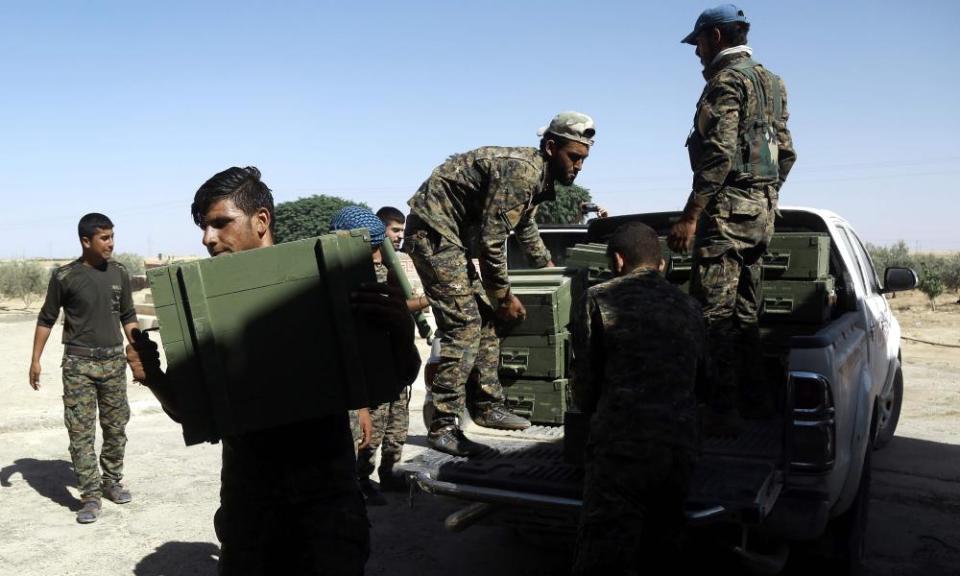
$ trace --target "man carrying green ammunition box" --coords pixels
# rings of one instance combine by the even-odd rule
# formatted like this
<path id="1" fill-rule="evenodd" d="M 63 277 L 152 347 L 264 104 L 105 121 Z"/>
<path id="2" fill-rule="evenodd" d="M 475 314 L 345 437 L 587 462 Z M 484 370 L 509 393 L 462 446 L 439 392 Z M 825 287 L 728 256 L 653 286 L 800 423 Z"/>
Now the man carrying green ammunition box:
<path id="1" fill-rule="evenodd" d="M 428 444 L 436 450 L 458 456 L 469 456 L 482 451 L 483 446 L 465 438 L 458 423 L 466 403 L 474 422 L 482 426 L 506 429 L 525 429 L 531 422 L 511 413 L 505 408 L 503 391 L 497 375 L 499 345 L 493 320 L 512 322 L 524 319 L 526 311 L 517 297 L 511 293 L 504 245 L 510 233 L 515 232 L 520 244 L 537 268 L 551 265 L 551 256 L 540 238 L 534 218 L 538 204 L 554 198 L 554 181 L 572 185 L 590 151 L 595 131 L 592 118 L 578 112 L 562 112 L 538 133 L 542 137 L 539 148 L 485 147 L 452 156 L 433 172 L 409 201 L 410 211 L 405 232 L 404 250 L 410 254 L 432 308 L 441 340 L 440 361 L 431 387 L 435 411 L 428 435 Z M 478 246 L 480 277 L 468 256 L 468 247 Z"/>
<path id="2" fill-rule="evenodd" d="M 218 572 L 223 575 L 312 574 L 362 574 L 369 552 L 369 524 L 356 481 L 354 447 L 346 409 L 339 413 L 274 428 L 223 438 L 221 505 L 213 521 L 222 546 Z M 191 208 L 194 220 L 203 231 L 203 242 L 211 256 L 273 246 L 273 197 L 255 167 L 232 167 L 211 177 L 197 192 Z M 172 417 L 177 418 L 179 404 L 165 385 L 156 345 L 144 337 L 126 350 L 135 379 L 149 386 Z M 362 314 L 393 327 L 392 334 L 411 333 L 408 344 L 412 346 L 412 323 L 401 298 L 383 288 L 356 293 L 352 305 Z M 304 362 L 304 375 L 312 372 L 308 359 L 294 359 Z M 292 359 L 277 358 L 266 361 L 286 362 Z"/>

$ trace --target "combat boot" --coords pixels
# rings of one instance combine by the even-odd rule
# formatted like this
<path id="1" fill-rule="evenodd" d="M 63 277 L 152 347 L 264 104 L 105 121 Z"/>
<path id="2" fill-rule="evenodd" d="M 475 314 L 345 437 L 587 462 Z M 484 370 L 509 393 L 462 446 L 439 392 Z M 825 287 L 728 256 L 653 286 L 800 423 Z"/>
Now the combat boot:
<path id="1" fill-rule="evenodd" d="M 358 480 L 361 491 L 368 506 L 383 506 L 387 504 L 385 497 L 384 497 L 378 484 L 374 482 L 369 478 L 363 478 Z"/>
<path id="2" fill-rule="evenodd" d="M 99 498 L 84 498 L 82 501 L 82 508 L 77 512 L 76 519 L 78 523 L 87 524 L 95 522 L 99 517 L 101 510 L 101 503 Z"/>
<path id="3" fill-rule="evenodd" d="M 131 494 L 120 482 L 102 482 L 101 489 L 104 497 L 112 502 L 116 504 L 124 504 L 130 502 L 132 498 Z"/>
<path id="4" fill-rule="evenodd" d="M 507 410 L 503 404 L 497 404 L 489 407 L 476 415 L 470 416 L 477 425 L 489 428 L 505 430 L 523 430 L 531 427 L 531 422 L 525 418 L 519 416 Z"/>
<path id="5" fill-rule="evenodd" d="M 403 478 L 395 474 L 392 466 L 385 466 L 381 465 L 378 470 L 378 474 L 380 479 L 380 486 L 382 491 L 399 492 L 405 491 L 407 489 L 407 485 Z"/>
<path id="6" fill-rule="evenodd" d="M 460 428 L 455 425 L 447 425 L 438 430 L 429 432 L 427 438 L 427 442 L 430 448 L 453 456 L 464 457 L 475 456 L 487 450 L 487 446 L 472 441 L 466 438 Z"/>

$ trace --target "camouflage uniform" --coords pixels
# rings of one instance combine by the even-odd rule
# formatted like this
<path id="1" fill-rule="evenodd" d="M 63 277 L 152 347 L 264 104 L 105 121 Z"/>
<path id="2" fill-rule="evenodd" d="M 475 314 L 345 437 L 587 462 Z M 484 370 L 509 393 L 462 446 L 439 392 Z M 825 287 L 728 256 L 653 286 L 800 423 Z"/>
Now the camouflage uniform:
<path id="1" fill-rule="evenodd" d="M 747 52 L 736 52 L 721 58 L 703 72 L 707 83 L 699 100 L 693 128 L 687 142 L 694 177 L 690 203 L 703 207 L 695 238 L 691 294 L 700 301 L 710 334 L 711 356 L 718 363 L 713 403 L 720 410 L 732 409 L 736 400 L 738 359 L 759 357 L 758 318 L 762 257 L 772 236 L 780 189 L 796 158 L 788 125 L 786 89 L 781 79 L 752 60 Z"/>
<path id="2" fill-rule="evenodd" d="M 397 400 L 381 404 L 371 409 L 372 435 L 369 446 L 359 451 L 357 462 L 357 474 L 360 479 L 368 478 L 375 468 L 376 451 L 382 446 L 380 469 L 387 474 L 400 461 L 403 447 L 406 442 L 409 425 L 409 387 L 405 387 Z M 378 283 L 387 283 L 389 270 L 382 262 L 375 262 L 374 266 Z"/>
<path id="3" fill-rule="evenodd" d="M 103 484 L 119 483 L 123 476 L 123 461 L 126 442 L 125 427 L 131 417 L 126 388 L 126 363 L 122 348 L 123 338 L 120 326 L 137 322 L 136 313 L 133 305 L 128 272 L 121 264 L 110 260 L 101 268 L 86 266 L 79 259 L 58 268 L 51 276 L 44 304 L 38 316 L 38 326 L 53 327 L 62 308 L 65 316 L 63 338 L 65 350 L 62 362 L 64 421 L 70 441 L 69 448 L 82 499 L 100 499 Z M 96 425 L 98 410 L 103 439 L 99 464 L 95 450 Z"/>
<path id="4" fill-rule="evenodd" d="M 699 305 L 653 270 L 640 269 L 590 288 L 573 308 L 573 392 L 579 407 L 591 417 L 585 460 L 585 484 L 574 574 L 639 574 L 653 562 L 678 551 L 683 524 L 683 505 L 697 447 L 695 388 L 705 375 L 706 335 Z"/>
<path id="5" fill-rule="evenodd" d="M 127 398 L 126 361 L 124 356 L 118 354 L 111 358 L 93 359 L 64 354 L 62 365 L 64 420 L 70 440 L 69 452 L 77 475 L 82 498 L 101 496 L 101 483 L 119 483 L 123 476 L 123 461 L 126 442 L 125 427 L 130 417 L 130 410 Z M 98 407 L 103 440 L 98 468 L 95 446 L 95 435 Z"/>
<path id="6" fill-rule="evenodd" d="M 404 250 L 410 254 L 431 305 L 441 339 L 440 362 L 431 388 L 436 409 L 432 429 L 455 423 L 467 404 L 473 414 L 505 401 L 498 376 L 499 345 L 494 326 L 494 305 L 510 293 L 504 243 L 512 230 L 535 267 L 544 267 L 551 259 L 540 237 L 534 218 L 537 204 L 552 198 L 553 183 L 547 181 L 547 167 L 544 158 L 536 148 L 483 147 L 451 158 L 436 169 L 409 202 L 412 213 L 406 224 Z M 474 244 L 478 253 L 482 281 L 467 253 Z"/>

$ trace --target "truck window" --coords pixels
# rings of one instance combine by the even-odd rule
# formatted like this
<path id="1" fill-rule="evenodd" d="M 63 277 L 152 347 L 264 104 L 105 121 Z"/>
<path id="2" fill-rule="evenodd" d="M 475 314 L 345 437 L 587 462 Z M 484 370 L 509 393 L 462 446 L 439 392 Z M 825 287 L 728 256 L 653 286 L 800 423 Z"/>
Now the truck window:
<path id="1" fill-rule="evenodd" d="M 868 292 L 875 293 L 879 293 L 879 282 L 869 256 L 863 248 L 859 239 L 853 231 L 843 227 L 843 232 L 847 237 L 850 244 L 853 248 L 853 253 L 864 281 L 864 284 Z"/>
<path id="2" fill-rule="evenodd" d="M 852 266 L 850 266 L 848 271 L 854 282 L 866 293 L 866 287 L 863 276 L 863 273 L 859 264 L 859 259 L 856 252 L 853 247 L 844 227 L 838 225 L 838 233 L 836 238 L 849 255 L 854 262 Z"/>

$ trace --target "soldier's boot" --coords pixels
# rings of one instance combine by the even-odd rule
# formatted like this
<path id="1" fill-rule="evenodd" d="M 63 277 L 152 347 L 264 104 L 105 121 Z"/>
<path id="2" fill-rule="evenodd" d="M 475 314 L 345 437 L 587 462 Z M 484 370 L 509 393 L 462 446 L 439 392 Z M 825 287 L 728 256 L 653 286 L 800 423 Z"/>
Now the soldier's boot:
<path id="1" fill-rule="evenodd" d="M 378 484 L 368 477 L 359 479 L 359 484 L 361 491 L 368 506 L 383 506 L 388 503 L 382 493 Z"/>
<path id="2" fill-rule="evenodd" d="M 480 411 L 475 415 L 471 414 L 471 417 L 477 425 L 489 428 L 505 430 L 523 430 L 531 427 L 531 422 L 527 419 L 512 413 L 502 404 L 494 404 Z"/>
<path id="3" fill-rule="evenodd" d="M 450 424 L 429 432 L 427 438 L 427 442 L 430 448 L 453 456 L 464 457 L 476 456 L 489 448 L 482 444 L 474 442 L 466 438 L 460 428 L 454 424 Z"/>
<path id="4" fill-rule="evenodd" d="M 407 487 L 405 480 L 394 471 L 392 462 L 391 464 L 382 464 L 378 469 L 378 473 L 380 480 L 380 486 L 382 491 L 395 492 L 401 492 L 406 491 Z"/>
<path id="5" fill-rule="evenodd" d="M 132 498 L 131 494 L 121 483 L 117 482 L 104 481 L 101 486 L 102 493 L 105 498 L 116 504 L 124 504 L 130 502 Z"/>
<path id="6" fill-rule="evenodd" d="M 98 518 L 101 512 L 101 503 L 99 498 L 94 497 L 82 498 L 82 508 L 77 512 L 76 519 L 78 523 L 87 524 L 95 522 Z"/>

